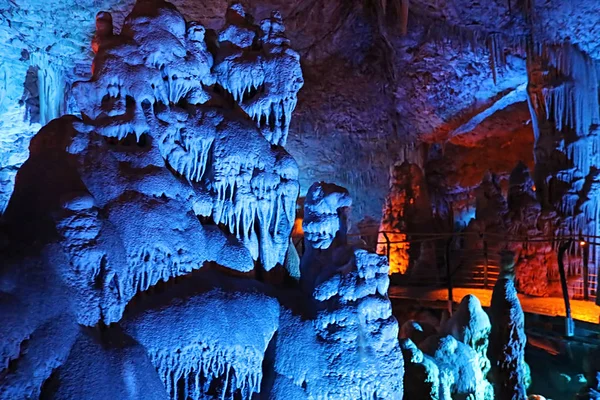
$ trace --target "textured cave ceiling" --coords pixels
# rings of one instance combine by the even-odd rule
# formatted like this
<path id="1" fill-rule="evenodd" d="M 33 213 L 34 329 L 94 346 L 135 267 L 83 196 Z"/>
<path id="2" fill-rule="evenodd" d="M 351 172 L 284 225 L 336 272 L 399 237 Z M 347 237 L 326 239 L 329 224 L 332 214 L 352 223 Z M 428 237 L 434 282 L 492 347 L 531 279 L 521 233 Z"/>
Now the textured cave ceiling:
<path id="1" fill-rule="evenodd" d="M 448 192 L 465 192 L 479 181 L 487 168 L 507 177 L 512 165 L 524 157 L 527 164 L 532 164 L 532 133 L 524 97 L 506 101 L 513 91 L 527 82 L 523 37 L 532 37 L 534 43 L 572 43 L 594 58 L 600 56 L 597 38 L 599 33 L 594 2 L 583 0 L 568 1 L 482 0 L 410 0 L 407 36 L 401 34 L 400 0 L 248 0 L 242 2 L 259 21 L 275 9 L 281 10 L 293 46 L 301 53 L 306 84 L 300 93 L 287 147 L 300 165 L 302 193 L 316 180 L 333 181 L 349 188 L 355 199 L 354 216 L 379 218 L 388 186 L 389 167 L 405 158 L 422 164 L 424 151 L 415 142 L 438 143 L 446 152 L 436 166 L 447 178 L 444 184 L 455 187 Z M 40 127 L 34 119 L 20 111 L 29 98 L 36 96 L 35 89 L 27 89 L 28 68 L 52 68 L 67 84 L 89 74 L 92 56 L 89 44 L 94 30 L 94 16 L 100 10 L 111 11 L 118 28 L 134 1 L 98 0 L 2 0 L 0 4 L 0 41 L 4 50 L 0 59 L 0 110 L 0 169 L 5 193 L 10 183 L 7 177 L 24 161 L 29 138 Z M 228 0 L 173 0 L 188 20 L 197 20 L 212 30 L 221 27 Z M 493 68 L 489 50 L 495 50 L 506 58 L 505 64 Z M 505 149 L 512 157 L 499 157 L 490 149 L 498 146 Z"/>

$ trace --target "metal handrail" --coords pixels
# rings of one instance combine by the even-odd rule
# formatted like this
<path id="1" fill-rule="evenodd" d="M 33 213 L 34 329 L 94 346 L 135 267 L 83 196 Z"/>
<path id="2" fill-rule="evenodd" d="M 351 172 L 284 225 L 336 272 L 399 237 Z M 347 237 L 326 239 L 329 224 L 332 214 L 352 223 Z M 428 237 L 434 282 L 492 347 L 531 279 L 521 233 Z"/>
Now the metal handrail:
<path id="1" fill-rule="evenodd" d="M 443 250 L 446 266 L 446 275 L 437 275 L 437 284 L 447 283 L 451 293 L 451 287 L 465 285 L 469 287 L 482 285 L 481 281 L 483 275 L 483 287 L 488 288 L 494 284 L 498 276 L 490 275 L 490 256 L 488 241 L 495 243 L 522 243 L 526 246 L 533 243 L 548 243 L 557 251 L 567 242 L 578 243 L 583 239 L 581 235 L 568 234 L 562 235 L 513 235 L 488 232 L 407 232 L 388 230 L 383 230 L 375 232 L 347 234 L 348 238 L 360 238 L 370 245 L 378 246 L 385 245 L 385 252 L 389 260 L 392 250 L 392 246 L 402 244 L 414 245 L 431 241 L 446 240 L 446 246 L 436 245 L 433 250 L 436 258 L 441 257 Z M 589 257 L 588 253 L 590 246 L 600 246 L 600 236 L 585 235 L 585 245 L 580 247 L 584 261 L 582 272 L 584 281 L 583 285 L 569 286 L 576 291 L 578 297 L 589 300 L 599 295 L 600 284 L 597 274 L 587 268 Z M 469 238 L 481 240 L 481 247 L 469 248 L 448 248 L 452 243 L 461 238 Z M 457 278 L 457 272 L 464 270 L 469 266 L 474 267 L 472 276 L 462 274 Z M 391 235 L 402 235 L 402 239 L 391 239 Z M 452 268 L 452 259 L 461 261 Z M 594 260 L 596 264 L 600 261 L 594 255 Z M 478 266 L 477 259 L 482 259 Z M 458 279 L 462 280 L 460 284 Z M 483 271 L 479 270 L 483 267 Z"/>

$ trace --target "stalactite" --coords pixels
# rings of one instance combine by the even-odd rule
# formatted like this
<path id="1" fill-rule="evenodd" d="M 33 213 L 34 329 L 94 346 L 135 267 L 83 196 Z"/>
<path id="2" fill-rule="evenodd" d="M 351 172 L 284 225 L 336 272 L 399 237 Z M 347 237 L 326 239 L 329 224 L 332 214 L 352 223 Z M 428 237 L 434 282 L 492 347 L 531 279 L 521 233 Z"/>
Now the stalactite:
<path id="1" fill-rule="evenodd" d="M 497 56 L 498 50 L 498 45 L 496 36 L 493 35 L 488 38 L 488 46 L 489 56 L 490 68 L 492 72 L 494 84 L 497 84 L 497 76 L 498 60 Z"/>
<path id="2" fill-rule="evenodd" d="M 235 350 L 225 351 L 216 351 L 206 344 L 199 343 L 181 350 L 177 353 L 171 353 L 160 351 L 151 354 L 151 358 L 157 369 L 160 376 L 164 383 L 168 393 L 173 400 L 178 400 L 183 394 L 183 399 L 202 400 L 214 380 L 223 379 L 223 386 L 221 390 L 221 398 L 225 398 L 228 392 L 233 397 L 233 392 L 239 392 L 240 398 L 244 400 L 252 398 L 253 394 L 260 392 L 260 383 L 262 379 L 262 354 L 245 354 L 246 360 L 239 357 Z M 183 393 L 178 392 L 179 387 L 183 389 Z"/>
<path id="3" fill-rule="evenodd" d="M 10 77 L 9 73 L 9 69 L 4 66 L 6 65 L 0 64 L 0 112 L 4 112 L 6 106 L 4 102 L 7 96 L 9 89 L 8 85 L 8 81 Z"/>
<path id="4" fill-rule="evenodd" d="M 426 36 L 428 40 L 433 41 L 437 46 L 442 48 L 447 44 L 454 46 L 462 52 L 465 51 L 476 52 L 481 49 L 486 49 L 489 59 L 490 70 L 495 83 L 497 82 L 497 76 L 499 71 L 506 66 L 506 53 L 518 55 L 525 57 L 527 55 L 529 43 L 529 36 L 520 34 L 514 35 L 502 33 L 489 33 L 480 29 L 467 28 L 460 26 L 436 23 L 429 25 Z"/>
<path id="5" fill-rule="evenodd" d="M 534 0 L 522 0 L 523 2 L 523 11 L 525 15 L 526 20 L 531 23 L 534 19 L 534 14 L 535 4 Z"/>
<path id="6" fill-rule="evenodd" d="M 30 57 L 30 63 L 38 68 L 38 80 L 40 113 L 40 122 L 43 126 L 50 121 L 64 114 L 66 109 L 65 98 L 65 93 L 66 89 L 65 78 L 61 69 L 57 62 L 49 58 L 47 54 L 41 53 L 32 53 Z"/>
<path id="7" fill-rule="evenodd" d="M 554 68 L 556 72 L 561 79 L 557 85 L 545 88 L 543 92 L 547 115 L 551 116 L 554 120 L 556 129 L 560 131 L 567 127 L 571 128 L 580 136 L 587 135 L 592 125 L 600 124 L 599 82 L 596 62 L 570 44 L 566 44 L 559 47 L 547 47 L 543 50 L 550 66 Z"/>
<path id="8" fill-rule="evenodd" d="M 407 34 L 408 30 L 408 21 L 409 5 L 409 1 L 411 0 L 401 0 L 401 32 L 404 37 Z"/>

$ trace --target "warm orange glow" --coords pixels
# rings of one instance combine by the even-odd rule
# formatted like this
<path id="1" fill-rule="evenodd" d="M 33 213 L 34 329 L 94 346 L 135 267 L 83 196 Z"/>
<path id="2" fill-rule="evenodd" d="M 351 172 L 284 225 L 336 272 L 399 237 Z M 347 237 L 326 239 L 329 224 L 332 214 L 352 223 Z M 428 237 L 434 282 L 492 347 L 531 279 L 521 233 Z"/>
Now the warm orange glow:
<path id="1" fill-rule="evenodd" d="M 582 240 L 581 240 L 579 243 L 581 247 L 587 246 L 585 245 L 587 244 L 586 241 Z"/>
<path id="2" fill-rule="evenodd" d="M 409 244 L 406 240 L 406 235 L 403 233 L 395 233 L 379 234 L 378 240 L 377 253 L 381 255 L 388 255 L 388 239 L 389 241 L 389 274 L 396 273 L 405 274 L 409 265 L 409 256 L 408 252 L 409 248 Z"/>
<path id="3" fill-rule="evenodd" d="M 296 218 L 292 231 L 292 237 L 301 237 L 305 234 L 304 233 L 302 226 L 303 219 L 301 218 Z"/>
<path id="4" fill-rule="evenodd" d="M 536 186 L 534 185 L 532 185 L 532 189 L 535 193 L 536 191 Z"/>

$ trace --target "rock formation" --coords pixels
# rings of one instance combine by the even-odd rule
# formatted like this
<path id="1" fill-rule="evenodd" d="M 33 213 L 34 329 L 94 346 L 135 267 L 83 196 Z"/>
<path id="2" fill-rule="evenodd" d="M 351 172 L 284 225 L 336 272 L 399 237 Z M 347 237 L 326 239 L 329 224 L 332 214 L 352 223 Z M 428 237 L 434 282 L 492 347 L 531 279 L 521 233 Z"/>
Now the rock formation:
<path id="1" fill-rule="evenodd" d="M 467 345 L 456 340 L 452 335 L 432 335 L 418 346 L 424 353 L 432 357 L 438 365 L 439 369 L 449 371 L 452 380 L 451 389 L 452 397 L 461 398 L 471 398 L 479 400 L 486 400 L 487 390 L 488 383 L 482 373 L 478 354 L 471 348 Z"/>
<path id="2" fill-rule="evenodd" d="M 72 95 L 82 118 L 64 116 L 45 126 L 31 141 L 30 157 L 19 171 L 16 187 L 2 222 L 1 288 L 0 399 L 47 397 L 60 399 L 147 398 L 159 399 L 254 398 L 259 395 L 276 399 L 305 398 L 402 399 L 403 360 L 397 339 L 398 327 L 387 296 L 389 267 L 385 257 L 349 246 L 346 240 L 346 216 L 351 200 L 346 190 L 332 184 L 315 184 L 306 202 L 304 229 L 308 248 L 298 269 L 288 250 L 298 194 L 298 167 L 283 146 L 302 79 L 297 54 L 289 48 L 280 16 L 276 12 L 257 26 L 239 3 L 229 7 L 226 25 L 217 36 L 218 45 L 208 39 L 203 25 L 186 21 L 173 5 L 162 0 L 139 0 L 116 35 L 110 13 L 98 13 L 92 47 L 96 54 L 91 80 L 76 83 Z M 300 277 L 299 284 L 290 278 L 290 288 L 259 281 L 265 272 L 286 267 Z"/>
<path id="3" fill-rule="evenodd" d="M 454 382 L 454 378 L 449 370 L 442 368 L 441 370 L 434 360 L 430 356 L 426 355 L 409 339 L 401 339 L 400 343 L 405 363 L 405 378 L 404 383 L 405 389 L 404 400 L 449 400 L 452 398 L 451 393 L 451 387 Z"/>
<path id="4" fill-rule="evenodd" d="M 406 274 L 412 267 L 423 269 L 427 267 L 420 265 L 420 261 L 426 263 L 435 264 L 435 255 L 433 260 L 429 259 L 432 254 L 427 254 L 428 243 L 420 243 L 418 235 L 431 227 L 432 219 L 431 207 L 426 184 L 422 170 L 417 165 L 406 162 L 396 165 L 390 171 L 390 191 L 383 209 L 381 225 L 380 224 L 377 252 L 389 256 L 392 273 Z M 417 243 L 411 246 L 409 241 L 417 239 Z M 388 240 L 390 244 L 386 244 Z"/>
<path id="5" fill-rule="evenodd" d="M 295 329 L 281 336 L 293 335 L 278 347 L 277 353 L 281 353 L 282 360 L 276 358 L 276 370 L 279 375 L 294 378 L 293 383 L 298 386 L 306 385 L 306 398 L 380 398 L 398 399 L 402 398 L 403 359 L 397 339 L 398 333 L 398 324 L 392 315 L 391 304 L 387 296 L 389 281 L 387 260 L 382 256 L 349 246 L 346 239 L 346 219 L 351 200 L 346 190 L 338 186 L 321 182 L 313 184 L 305 200 L 304 223 L 306 250 L 301 262 L 301 282 L 303 290 L 311 295 L 315 319 L 312 324 L 313 329 L 303 328 L 299 320 L 294 323 Z M 291 362 L 284 362 L 300 350 L 287 347 L 295 347 L 299 337 L 302 343 L 309 341 L 308 347 L 310 351 Z M 322 376 L 314 375 L 323 369 Z"/>
<path id="6" fill-rule="evenodd" d="M 487 377 L 490 367 L 490 362 L 487 355 L 491 326 L 490 321 L 488 316 L 481 306 L 480 301 L 474 295 L 467 295 L 462 299 L 458 309 L 442 328 L 442 333 L 451 335 L 458 340 L 475 350 L 479 357 L 479 365 L 482 371 L 482 376 Z"/>
<path id="7" fill-rule="evenodd" d="M 494 389 L 486 378 L 490 368 L 490 362 L 487 357 L 488 339 L 490 332 L 490 321 L 477 298 L 469 294 L 462 300 L 458 310 L 449 320 L 443 322 L 439 334 L 433 327 L 410 320 L 403 324 L 400 333 L 400 343 L 405 362 L 405 399 L 436 399 L 469 398 L 485 400 L 494 399 Z"/>
<path id="8" fill-rule="evenodd" d="M 535 296 L 551 295 L 556 277 L 554 245 L 568 236 L 598 236 L 598 128 L 600 124 L 598 19 L 593 2 L 467 1 L 265 0 L 229 4 L 222 1 L 173 0 L 179 9 L 164 0 L 9 0 L 0 5 L 0 279 L 0 399 L 43 398 L 70 399 L 206 398 L 341 399 L 408 398 L 489 397 L 488 354 L 498 397 L 523 397 L 528 374 L 522 360 L 524 340 L 516 290 Z M 406 280 L 440 283 L 443 247 L 438 237 L 453 232 L 454 222 L 469 220 L 476 213 L 466 232 L 474 239 L 450 248 L 480 253 L 484 237 L 491 255 L 504 246 L 517 253 L 514 282 L 501 277 L 497 290 L 490 345 L 486 352 L 489 325 L 475 297 L 466 297 L 456 314 L 439 329 L 409 320 L 399 332 L 387 294 L 390 266 Z M 575 243 L 566 261 L 573 296 L 595 296 L 598 271 L 596 249 Z M 345 234 L 378 225 L 392 164 L 391 187 L 381 226 L 392 243 L 379 248 L 379 255 L 352 246 Z M 306 244 L 302 260 L 290 243 L 290 232 L 303 221 Z M 597 375 L 591 367 L 586 395 L 595 396 Z M 306 212 L 301 219 L 295 215 L 298 196 L 306 196 Z M 342 186 L 311 182 L 330 178 L 353 190 L 354 202 Z M 542 235 L 548 243 L 506 239 Z M 519 158 L 524 161 L 511 174 L 505 199 L 508 172 Z M 589 251 L 591 263 L 585 275 L 581 263 Z M 436 239 L 417 240 L 422 233 L 436 233 Z M 532 181 L 524 165 L 535 166 Z M 375 249 L 375 234 L 364 241 Z M 356 221 L 348 216 L 353 205 Z"/>
<path id="9" fill-rule="evenodd" d="M 527 399 L 526 391 L 529 379 L 529 370 L 524 360 L 526 340 L 524 329 L 524 315 L 519 301 L 514 283 L 514 253 L 507 251 L 502 254 L 502 273 L 493 290 L 490 312 L 491 328 L 488 356 L 491 362 L 491 381 L 494 386 L 495 398 L 501 400 L 505 399 L 518 400 L 523 400 Z"/>
<path id="10" fill-rule="evenodd" d="M 600 348 L 597 348 L 589 353 L 585 361 L 585 376 L 587 383 L 585 387 L 581 388 L 576 398 L 579 400 L 595 400 L 600 399 L 600 352 Z"/>
<path id="11" fill-rule="evenodd" d="M 560 240 L 566 236 L 599 236 L 600 226 L 597 222 L 598 210 L 598 149 L 595 143 L 598 133 L 597 126 L 600 121 L 600 106 L 598 98 L 599 84 L 595 60 L 568 42 L 561 45 L 541 45 L 532 56 L 529 69 L 528 96 L 536 142 L 535 150 L 536 162 L 534 176 L 538 197 L 544 211 L 555 216 L 546 233 Z M 570 257 L 566 262 L 567 276 L 581 276 L 581 257 Z M 590 265 L 590 273 L 595 274 L 598 268 L 595 264 Z M 559 272 L 553 270 L 549 277 L 556 279 Z M 584 251 L 576 244 L 577 255 Z"/>
<path id="12" fill-rule="evenodd" d="M 517 260 L 515 266 L 515 285 L 519 292 L 535 296 L 547 296 L 550 292 L 550 284 L 549 277 L 553 276 L 557 265 L 556 253 L 549 242 L 540 241 L 536 242 L 528 242 L 527 239 L 550 235 L 555 218 L 553 213 L 546 212 L 542 213 L 542 207 L 536 197 L 535 185 L 528 168 L 520 162 L 510 174 L 508 194 L 509 220 L 509 232 L 517 241 L 509 244 L 510 248 L 517 254 Z"/>

